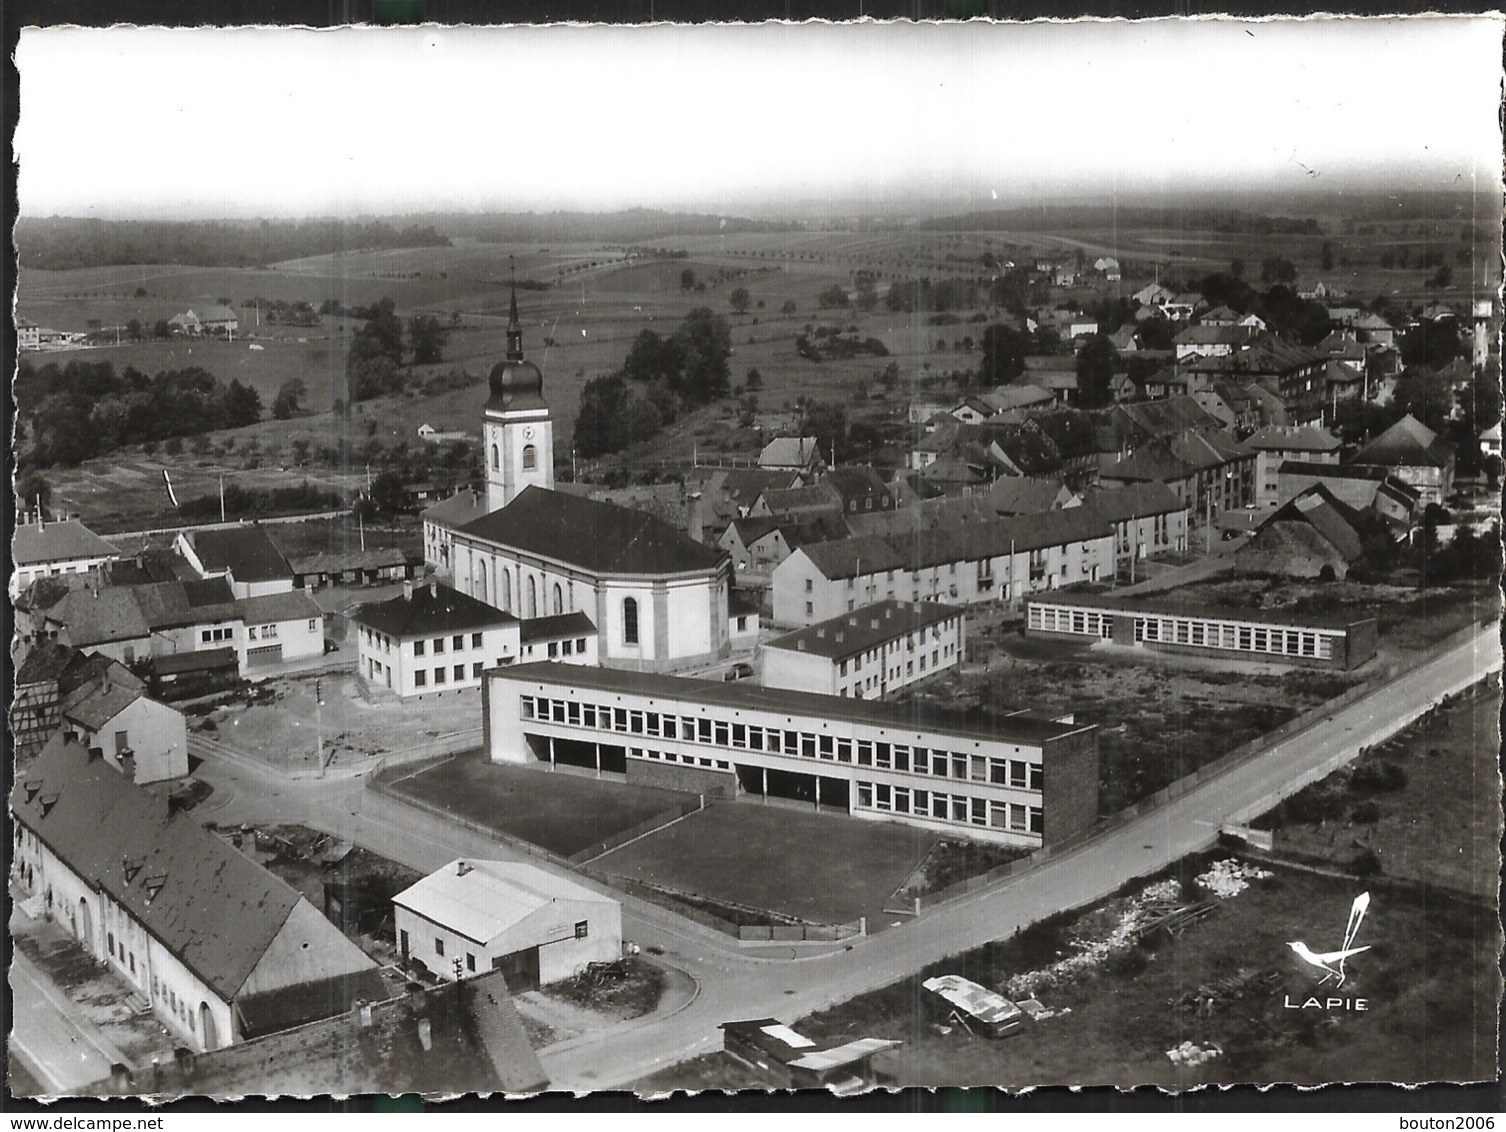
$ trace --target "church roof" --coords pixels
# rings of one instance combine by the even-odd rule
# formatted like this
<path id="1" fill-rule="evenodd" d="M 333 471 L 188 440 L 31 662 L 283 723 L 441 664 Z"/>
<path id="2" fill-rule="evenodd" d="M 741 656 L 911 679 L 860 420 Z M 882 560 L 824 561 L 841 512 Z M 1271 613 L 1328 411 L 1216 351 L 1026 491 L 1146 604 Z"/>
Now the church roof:
<path id="1" fill-rule="evenodd" d="M 591 573 L 645 575 L 686 573 L 716 569 L 726 554 L 719 549 L 701 544 L 652 514 L 529 485 L 511 504 L 464 525 L 459 532 L 471 538 L 566 563 Z"/>

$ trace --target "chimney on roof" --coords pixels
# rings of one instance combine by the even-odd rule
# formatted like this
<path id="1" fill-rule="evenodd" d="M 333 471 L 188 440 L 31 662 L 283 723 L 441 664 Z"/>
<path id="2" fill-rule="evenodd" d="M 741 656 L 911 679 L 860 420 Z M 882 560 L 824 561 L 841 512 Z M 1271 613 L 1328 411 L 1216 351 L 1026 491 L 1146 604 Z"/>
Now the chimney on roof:
<path id="1" fill-rule="evenodd" d="M 462 877 L 467 875 L 474 870 L 468 862 L 461 860 L 457 862 L 457 876 Z"/>
<path id="2" fill-rule="evenodd" d="M 412 579 L 404 580 L 403 591 L 404 600 L 412 602 L 413 594 L 413 588 Z"/>
<path id="3" fill-rule="evenodd" d="M 437 581 L 431 580 L 429 583 L 429 592 L 431 597 L 437 597 Z"/>
<path id="4" fill-rule="evenodd" d="M 87 753 L 87 762 L 93 762 L 102 760 L 103 756 L 103 750 L 98 747 L 89 747 Z"/>

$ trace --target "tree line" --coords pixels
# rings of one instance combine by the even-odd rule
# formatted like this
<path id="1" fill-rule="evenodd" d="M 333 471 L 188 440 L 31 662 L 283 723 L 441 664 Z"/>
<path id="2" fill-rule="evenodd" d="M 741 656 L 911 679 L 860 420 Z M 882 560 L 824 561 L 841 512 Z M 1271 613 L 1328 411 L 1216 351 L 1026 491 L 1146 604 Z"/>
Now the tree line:
<path id="1" fill-rule="evenodd" d="M 355 222 L 331 219 L 229 221 L 207 220 L 182 222 L 51 217 L 19 219 L 15 233 L 22 266 L 55 270 L 126 264 L 179 264 L 201 266 L 257 266 L 285 260 L 354 249 L 450 246 L 450 240 L 429 225 L 398 227 L 383 221 Z"/>
<path id="2" fill-rule="evenodd" d="M 414 315 L 405 324 L 396 314 L 394 300 L 384 297 L 369 306 L 352 308 L 349 314 L 366 321 L 354 332 L 346 358 L 346 397 L 341 399 L 341 408 L 376 397 L 401 393 L 406 382 L 405 357 L 413 366 L 441 363 L 448 330 L 435 315 Z"/>
<path id="3" fill-rule="evenodd" d="M 256 390 L 233 379 L 228 385 L 201 367 L 164 371 L 150 377 L 130 366 L 117 374 L 111 362 L 70 361 L 62 366 L 52 363 L 37 367 L 23 358 L 15 384 L 17 404 L 36 407 L 27 414 L 31 441 L 26 460 L 36 467 L 71 466 L 122 447 L 253 424 L 262 417 L 262 402 Z"/>

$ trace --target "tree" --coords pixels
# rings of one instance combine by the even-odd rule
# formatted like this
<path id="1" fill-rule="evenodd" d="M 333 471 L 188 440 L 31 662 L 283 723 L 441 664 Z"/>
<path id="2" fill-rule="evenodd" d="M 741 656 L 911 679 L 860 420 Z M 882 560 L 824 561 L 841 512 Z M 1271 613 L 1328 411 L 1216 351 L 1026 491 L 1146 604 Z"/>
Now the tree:
<path id="1" fill-rule="evenodd" d="M 127 333 L 132 341 L 140 341 L 144 337 L 142 324 L 139 319 L 131 318 L 126 325 Z"/>
<path id="2" fill-rule="evenodd" d="M 1432 369 L 1441 369 L 1466 352 L 1456 324 L 1451 319 L 1440 322 L 1426 319 L 1402 336 L 1400 347 L 1400 354 L 1403 365 L 1409 369 L 1420 366 Z"/>
<path id="3" fill-rule="evenodd" d="M 1262 284 L 1269 285 L 1275 283 L 1286 284 L 1295 282 L 1297 278 L 1297 269 L 1291 260 L 1280 257 L 1268 257 L 1262 261 L 1261 276 Z"/>
<path id="4" fill-rule="evenodd" d="M 688 313 L 673 338 L 682 369 L 682 386 L 677 391 L 692 404 L 704 403 L 726 395 L 729 385 L 730 332 L 725 320 L 706 307 L 698 307 Z"/>
<path id="5" fill-rule="evenodd" d="M 1393 393 L 1392 402 L 1396 410 L 1409 413 L 1435 432 L 1443 432 L 1454 403 L 1453 393 L 1447 381 L 1432 372 L 1415 368 L 1409 370 L 1398 380 Z"/>
<path id="6" fill-rule="evenodd" d="M 172 338 L 173 329 L 169 321 L 165 319 L 157 319 L 153 326 L 153 337 L 160 339 Z"/>
<path id="7" fill-rule="evenodd" d="M 1079 350 L 1076 361 L 1076 371 L 1080 405 L 1084 408 L 1099 408 L 1112 402 L 1111 383 L 1118 355 L 1117 350 L 1108 336 L 1100 333 L 1090 337 Z"/>
<path id="8" fill-rule="evenodd" d="M 806 436 L 814 436 L 823 457 L 830 460 L 835 458 L 833 449 L 836 444 L 845 438 L 847 429 L 845 411 L 839 404 L 823 401 L 809 404 L 805 411 L 801 433 Z"/>
<path id="9" fill-rule="evenodd" d="M 1453 277 L 1453 269 L 1445 264 L 1437 267 L 1436 273 L 1427 283 L 1428 288 L 1445 289 L 1451 285 Z"/>
<path id="10" fill-rule="evenodd" d="M 260 420 L 263 406 L 259 395 L 253 387 L 241 383 L 237 380 L 232 380 L 226 394 L 224 414 L 224 426 L 233 428 L 255 423 Z"/>
<path id="11" fill-rule="evenodd" d="M 282 420 L 290 419 L 300 409 L 302 400 L 307 392 L 304 382 L 296 377 L 286 379 L 281 385 L 272 404 L 272 414 L 275 419 Z"/>
<path id="12" fill-rule="evenodd" d="M 982 355 L 977 373 L 980 383 L 985 386 L 995 386 L 1012 382 L 1025 372 L 1025 356 L 1029 343 L 1024 333 L 1012 327 L 1001 324 L 995 324 L 986 328 L 982 337 Z"/>
<path id="13" fill-rule="evenodd" d="M 796 313 L 797 309 L 797 305 L 794 300 L 790 299 L 785 301 L 781 306 L 781 313 L 788 315 Z"/>
<path id="14" fill-rule="evenodd" d="M 850 305 L 846 290 L 839 284 L 834 284 L 818 294 L 817 299 L 818 306 L 822 309 L 837 308 L 845 308 Z"/>
<path id="15" fill-rule="evenodd" d="M 696 276 L 694 270 L 687 267 L 680 272 L 680 288 L 684 291 L 689 291 L 694 289 L 696 285 Z"/>
<path id="16" fill-rule="evenodd" d="M 33 469 L 17 475 L 15 482 L 15 492 L 18 505 L 23 511 L 39 507 L 43 510 L 44 514 L 50 514 L 51 510 L 52 493 L 49 481 L 38 471 Z"/>
<path id="17" fill-rule="evenodd" d="M 646 399 L 634 396 L 621 375 L 612 375 L 589 381 L 582 391 L 572 444 L 579 455 L 590 458 L 618 451 L 632 443 L 650 438 L 662 428 L 662 419 L 657 409 Z"/>
<path id="18" fill-rule="evenodd" d="M 743 287 L 737 287 L 730 293 L 729 300 L 732 307 L 739 314 L 746 313 L 749 307 L 751 298 L 747 289 Z"/>
<path id="19" fill-rule="evenodd" d="M 750 367 L 747 372 L 745 379 L 745 387 L 748 391 L 753 392 L 762 388 L 763 383 L 760 371 L 755 367 Z"/>
<path id="20" fill-rule="evenodd" d="M 413 351 L 413 361 L 415 365 L 433 364 L 443 362 L 443 347 L 448 334 L 436 316 L 428 315 L 415 315 L 409 320 L 408 333 Z"/>

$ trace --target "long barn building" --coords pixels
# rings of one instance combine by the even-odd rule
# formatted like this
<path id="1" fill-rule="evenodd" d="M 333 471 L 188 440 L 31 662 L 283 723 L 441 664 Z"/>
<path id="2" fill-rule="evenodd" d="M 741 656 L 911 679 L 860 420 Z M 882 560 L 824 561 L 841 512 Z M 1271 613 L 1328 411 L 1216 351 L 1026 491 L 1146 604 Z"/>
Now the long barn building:
<path id="1" fill-rule="evenodd" d="M 1098 763 L 1096 727 L 1020 714 L 988 715 L 753 686 L 745 683 L 719 684 L 664 675 L 544 663 L 488 670 L 483 683 L 484 746 L 492 762 L 561 764 L 585 767 L 635 783 L 728 798 L 746 794 L 785 798 L 864 819 L 897 821 L 941 832 L 1027 848 L 1055 844 L 1092 825 L 1097 819 Z"/>

